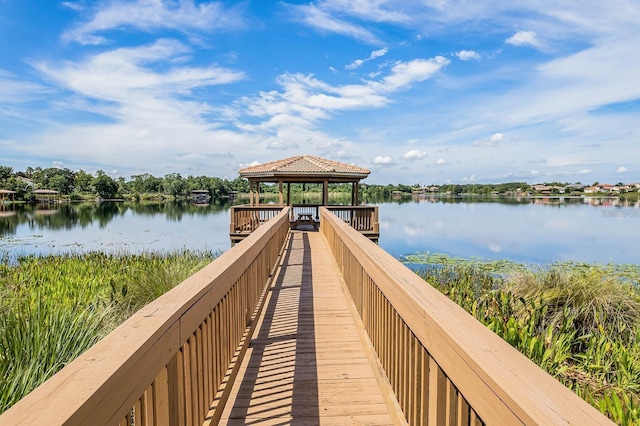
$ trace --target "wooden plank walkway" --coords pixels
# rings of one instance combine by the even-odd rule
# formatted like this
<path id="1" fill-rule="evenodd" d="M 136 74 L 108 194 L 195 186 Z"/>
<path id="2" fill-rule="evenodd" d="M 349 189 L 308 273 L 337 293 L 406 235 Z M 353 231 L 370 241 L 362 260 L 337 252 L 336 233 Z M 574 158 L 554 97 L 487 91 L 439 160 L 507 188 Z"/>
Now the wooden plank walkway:
<path id="1" fill-rule="evenodd" d="M 219 424 L 286 425 L 386 425 L 393 424 L 394 404 L 383 397 L 389 392 L 375 374 L 343 290 L 329 250 L 322 235 L 317 232 L 292 231 L 283 260 L 283 264 L 273 285 L 226 405 Z"/>

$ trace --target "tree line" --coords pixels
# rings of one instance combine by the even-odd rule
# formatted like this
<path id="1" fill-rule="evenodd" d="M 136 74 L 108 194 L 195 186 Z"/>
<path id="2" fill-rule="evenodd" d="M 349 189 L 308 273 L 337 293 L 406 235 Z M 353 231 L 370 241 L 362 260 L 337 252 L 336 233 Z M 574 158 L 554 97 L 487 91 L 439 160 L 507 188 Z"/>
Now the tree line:
<path id="1" fill-rule="evenodd" d="M 232 180 L 208 176 L 183 176 L 178 173 L 171 173 L 159 178 L 148 173 L 132 175 L 128 181 L 123 177 L 113 178 L 101 169 L 92 174 L 83 170 L 73 171 L 67 168 L 57 168 L 28 167 L 23 171 L 14 171 L 12 167 L 0 165 L 0 188 L 15 191 L 15 200 L 28 200 L 33 199 L 32 191 L 36 189 L 50 189 L 70 198 L 100 197 L 104 199 L 123 198 L 135 199 L 165 197 L 177 198 L 188 197 L 192 190 L 207 190 L 212 198 L 217 199 L 227 196 L 231 193 L 249 193 L 249 184 L 247 180 L 239 177 Z M 410 194 L 422 191 L 454 195 L 467 194 L 484 195 L 534 192 L 533 187 L 525 182 L 508 182 L 491 184 L 449 184 L 430 186 L 398 184 L 389 184 L 385 185 L 360 183 L 359 188 L 361 196 L 372 198 L 388 198 L 395 194 Z M 322 184 L 291 184 L 291 192 L 295 193 L 322 192 Z M 330 184 L 329 191 L 351 193 L 351 184 L 347 183 Z M 265 193 L 277 193 L 279 187 L 275 184 L 263 184 L 260 190 Z M 570 185 L 567 183 L 552 182 L 543 184 L 555 187 Z"/>
<path id="2" fill-rule="evenodd" d="M 28 167 L 23 171 L 16 171 L 8 166 L 0 165 L 0 189 L 15 191 L 15 200 L 28 200 L 33 198 L 32 192 L 37 189 L 48 189 L 57 191 L 61 196 L 67 196 L 71 198 L 100 197 L 104 199 L 111 199 L 121 197 L 139 199 L 143 197 L 166 196 L 177 198 L 188 196 L 192 190 L 208 190 L 211 197 L 218 198 L 226 196 L 232 192 L 248 192 L 249 187 L 248 181 L 239 177 L 233 180 L 222 179 L 217 177 L 201 176 L 190 176 L 184 177 L 178 173 L 171 173 L 159 178 L 148 173 L 133 175 L 128 181 L 123 177 L 113 178 L 101 169 L 94 174 L 82 170 L 74 171 L 67 168 L 55 168 Z"/>

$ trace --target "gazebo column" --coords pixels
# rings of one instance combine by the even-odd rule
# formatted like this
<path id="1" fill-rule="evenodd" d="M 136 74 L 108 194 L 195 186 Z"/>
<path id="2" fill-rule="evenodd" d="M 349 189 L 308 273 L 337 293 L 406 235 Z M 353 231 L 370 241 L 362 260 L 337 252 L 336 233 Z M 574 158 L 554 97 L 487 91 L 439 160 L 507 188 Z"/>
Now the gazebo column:
<path id="1" fill-rule="evenodd" d="M 291 205 L 290 197 L 291 193 L 291 182 L 288 182 L 287 185 L 287 205 Z"/>
<path id="2" fill-rule="evenodd" d="M 328 180 L 324 180 L 323 185 L 323 197 L 322 202 L 323 206 L 328 206 L 328 190 L 329 184 Z"/>
<path id="3" fill-rule="evenodd" d="M 284 199 L 283 190 L 283 181 L 281 180 L 278 181 L 279 193 L 279 205 L 282 206 L 283 204 Z"/>
<path id="4" fill-rule="evenodd" d="M 359 198 L 358 181 L 354 181 L 352 184 L 352 205 L 355 206 L 359 205 Z"/>
<path id="5" fill-rule="evenodd" d="M 249 205 L 252 206 L 254 205 L 254 196 L 253 194 L 254 182 L 250 180 L 249 183 Z"/>
<path id="6" fill-rule="evenodd" d="M 256 199 L 255 205 L 258 206 L 260 205 L 260 183 L 258 180 L 255 185 L 256 185 L 255 191 L 255 195 Z"/>

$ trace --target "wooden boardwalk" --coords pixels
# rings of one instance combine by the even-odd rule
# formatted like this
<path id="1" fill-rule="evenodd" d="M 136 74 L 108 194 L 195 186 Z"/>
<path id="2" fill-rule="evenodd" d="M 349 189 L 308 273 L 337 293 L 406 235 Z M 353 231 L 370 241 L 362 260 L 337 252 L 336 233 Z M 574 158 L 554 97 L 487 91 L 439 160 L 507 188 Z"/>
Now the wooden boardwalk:
<path id="1" fill-rule="evenodd" d="M 222 416 L 220 424 L 279 425 L 291 424 L 298 425 L 382 425 L 397 424 L 391 414 L 395 413 L 394 402 L 384 396 L 390 392 L 376 374 L 375 365 L 371 361 L 355 321 L 328 248 L 322 235 L 317 232 L 292 231 L 283 260 L 283 264 L 272 287 Z"/>

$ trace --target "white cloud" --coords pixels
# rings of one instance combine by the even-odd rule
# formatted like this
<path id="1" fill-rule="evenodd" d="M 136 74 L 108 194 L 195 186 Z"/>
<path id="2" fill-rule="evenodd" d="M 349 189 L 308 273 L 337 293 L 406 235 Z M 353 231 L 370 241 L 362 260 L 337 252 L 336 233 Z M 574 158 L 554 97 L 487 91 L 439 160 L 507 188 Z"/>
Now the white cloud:
<path id="1" fill-rule="evenodd" d="M 393 164 L 393 160 L 391 157 L 387 156 L 377 156 L 372 159 L 372 164 L 377 165 L 389 165 Z"/>
<path id="2" fill-rule="evenodd" d="M 134 28 L 149 32 L 161 28 L 166 28 L 181 31 L 197 30 L 202 31 L 213 31 L 234 29 L 245 26 L 241 9 L 237 7 L 225 8 L 221 2 L 212 1 L 195 4 L 193 0 L 182 0 L 178 2 L 162 0 L 139 0 L 135 1 L 115 1 L 99 6 L 90 20 L 74 28 L 63 35 L 63 39 L 75 41 L 84 44 L 102 44 L 108 41 L 104 36 L 97 34 L 116 29 Z"/>
<path id="3" fill-rule="evenodd" d="M 406 160 L 416 160 L 421 159 L 427 156 L 427 154 L 425 151 L 415 150 L 416 149 L 408 151 L 404 154 L 403 154 L 402 158 Z"/>
<path id="4" fill-rule="evenodd" d="M 22 80 L 21 78 L 12 73 L 0 69 L 0 104 L 4 103 L 11 104 L 26 102 L 43 97 L 52 92 L 52 90 L 40 84 Z"/>
<path id="5" fill-rule="evenodd" d="M 388 48 L 384 48 L 371 52 L 370 58 L 373 59 L 381 57 L 387 54 L 388 52 Z"/>
<path id="6" fill-rule="evenodd" d="M 358 68 L 363 64 L 368 61 L 381 57 L 385 55 L 389 52 L 387 48 L 383 48 L 383 49 L 372 51 L 369 57 L 365 59 L 357 59 L 352 63 L 345 66 L 346 69 L 353 70 Z"/>
<path id="7" fill-rule="evenodd" d="M 382 84 L 385 91 L 390 91 L 399 89 L 412 84 L 426 80 L 430 78 L 444 67 L 448 65 L 451 61 L 441 56 L 437 56 L 430 59 L 417 59 L 406 62 L 399 62 L 392 67 L 392 73 L 383 79 Z"/>
<path id="8" fill-rule="evenodd" d="M 488 140 L 484 140 L 476 141 L 472 143 L 472 146 L 485 147 L 492 147 L 497 145 L 505 141 L 505 137 L 503 133 L 494 133 Z"/>
<path id="9" fill-rule="evenodd" d="M 307 5 L 293 5 L 289 6 L 297 13 L 299 20 L 312 27 L 324 32 L 336 33 L 345 36 L 351 37 L 366 43 L 378 43 L 377 37 L 371 32 L 359 25 L 351 23 L 333 16 L 329 13 L 317 7 L 313 4 Z"/>
<path id="10" fill-rule="evenodd" d="M 504 134 L 502 133 L 495 133 L 495 134 L 491 136 L 490 141 L 491 143 L 496 144 L 497 144 L 504 141 Z"/>
<path id="11" fill-rule="evenodd" d="M 616 173 L 623 173 L 627 171 L 627 168 L 623 166 L 620 166 L 616 171 Z"/>
<path id="12" fill-rule="evenodd" d="M 353 62 L 352 63 L 345 66 L 346 69 L 353 70 L 358 68 L 366 61 L 359 59 L 358 59 Z"/>
<path id="13" fill-rule="evenodd" d="M 445 159 L 440 158 L 434 162 L 436 163 L 434 164 L 439 165 L 443 165 L 447 163 Z"/>
<path id="14" fill-rule="evenodd" d="M 480 53 L 479 55 L 476 51 L 470 50 L 462 50 L 460 51 L 455 53 L 455 57 L 456 55 L 460 60 L 465 61 L 472 60 L 476 60 L 480 59 Z"/>
<path id="15" fill-rule="evenodd" d="M 398 91 L 405 90 L 414 85 L 430 78 L 450 61 L 442 57 L 427 59 L 417 59 L 407 62 L 396 62 L 387 75 L 377 80 L 364 81 L 360 84 L 353 84 L 334 86 L 320 80 L 311 75 L 293 74 L 283 74 L 276 80 L 282 89 L 262 93 L 256 98 L 243 98 L 237 102 L 230 115 L 236 117 L 237 125 L 242 129 L 249 132 L 259 132 L 263 134 L 276 134 L 280 139 L 289 138 L 282 143 L 307 140 L 319 136 L 323 140 L 332 139 L 314 129 L 320 120 L 327 120 L 337 113 L 350 110 L 378 108 L 392 103 L 389 96 Z M 263 117 L 261 123 L 243 124 L 241 120 L 244 115 L 251 117 Z"/>
<path id="16" fill-rule="evenodd" d="M 61 5 L 72 10 L 78 11 L 82 11 L 84 9 L 83 5 L 79 3 L 69 2 L 62 2 Z"/>
<path id="17" fill-rule="evenodd" d="M 89 97 L 113 101 L 124 101 L 128 103 L 150 97 L 164 98 L 172 94 L 179 95 L 192 88 L 236 82 L 244 78 L 243 73 L 215 66 L 204 67 L 172 66 L 162 72 L 153 70 L 149 65 L 164 62 L 170 63 L 176 58 L 186 53 L 190 50 L 180 43 L 169 40 L 161 40 L 151 45 L 133 48 L 121 48 L 90 57 L 83 62 L 67 62 L 61 65 L 45 63 L 35 64 L 37 69 L 67 89 Z"/>
<path id="18" fill-rule="evenodd" d="M 537 36 L 535 32 L 531 31 L 519 31 L 505 41 L 508 45 L 509 44 L 516 46 L 523 46 L 527 45 L 535 47 L 539 47 L 540 45 L 539 41 L 537 40 Z"/>
<path id="19" fill-rule="evenodd" d="M 501 246 L 499 243 L 491 242 L 488 245 L 488 249 L 492 252 L 496 253 L 500 253 L 501 251 Z"/>

